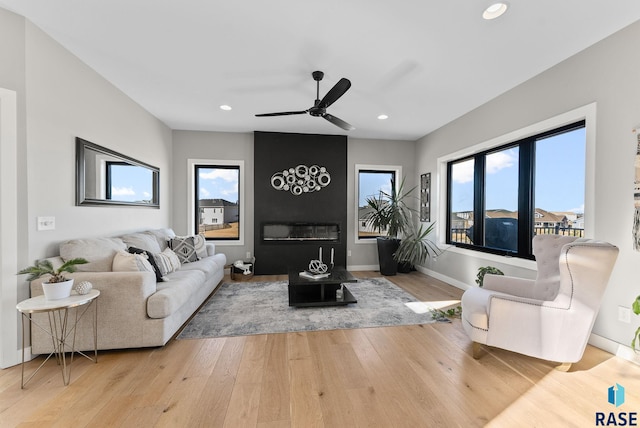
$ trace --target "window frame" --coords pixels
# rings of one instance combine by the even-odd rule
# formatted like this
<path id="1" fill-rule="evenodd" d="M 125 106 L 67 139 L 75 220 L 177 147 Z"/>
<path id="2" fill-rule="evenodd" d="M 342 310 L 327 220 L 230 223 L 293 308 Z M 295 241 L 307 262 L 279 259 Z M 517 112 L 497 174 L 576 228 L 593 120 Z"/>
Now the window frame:
<path id="1" fill-rule="evenodd" d="M 355 184 L 354 203 L 355 207 L 354 222 L 354 242 L 357 244 L 376 244 L 376 240 L 375 237 L 365 238 L 360 238 L 359 233 L 359 229 L 360 221 L 359 217 L 360 181 L 360 172 L 369 172 L 394 173 L 396 178 L 395 182 L 396 190 L 400 180 L 402 180 L 402 165 L 382 165 L 360 164 L 355 164 L 355 174 L 354 178 Z"/>
<path id="2" fill-rule="evenodd" d="M 233 238 L 218 239 L 206 238 L 207 242 L 215 243 L 216 245 L 229 246 L 233 245 L 240 246 L 244 246 L 245 229 L 246 225 L 245 218 L 246 207 L 245 200 L 245 169 L 243 160 L 198 159 L 188 159 L 187 164 L 189 177 L 187 193 L 188 197 L 188 210 L 187 214 L 188 218 L 187 227 L 190 233 L 197 233 L 196 224 L 196 187 L 197 179 L 196 175 L 197 167 L 212 168 L 238 168 L 239 172 L 239 181 L 238 185 L 239 199 L 238 215 L 239 223 L 239 238 Z"/>
<path id="3" fill-rule="evenodd" d="M 488 260 L 528 268 L 536 267 L 531 260 L 512 256 L 514 254 L 507 254 L 503 251 L 497 253 L 485 252 L 471 246 L 467 248 L 446 243 L 449 236 L 448 219 L 448 192 L 449 179 L 447 175 L 448 163 L 466 157 L 472 157 L 478 152 L 495 150 L 500 147 L 531 136 L 538 135 L 581 121 L 585 122 L 585 181 L 584 198 L 585 210 L 584 237 L 591 238 L 596 234 L 595 188 L 595 176 L 596 120 L 597 106 L 595 102 L 511 132 L 437 158 L 437 169 L 439 177 L 443 178 L 438 185 L 438 206 L 436 211 L 438 216 L 438 245 L 449 252 L 478 257 Z"/>

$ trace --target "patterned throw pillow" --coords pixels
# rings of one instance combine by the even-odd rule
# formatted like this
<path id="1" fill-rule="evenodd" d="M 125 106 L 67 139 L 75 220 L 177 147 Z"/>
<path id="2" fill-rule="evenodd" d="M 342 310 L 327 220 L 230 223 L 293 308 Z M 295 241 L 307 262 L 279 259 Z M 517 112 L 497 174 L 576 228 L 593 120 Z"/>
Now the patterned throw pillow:
<path id="1" fill-rule="evenodd" d="M 194 238 L 192 235 L 188 237 L 176 237 L 169 241 L 169 246 L 177 255 L 181 263 L 188 263 L 197 261 L 199 259 L 196 250 Z"/>
<path id="2" fill-rule="evenodd" d="M 154 256 L 153 258 L 153 253 L 139 248 L 133 247 L 129 247 L 128 252 L 132 254 L 141 254 L 147 257 L 149 263 L 152 267 L 156 276 L 156 282 L 163 282 L 162 274 L 159 268 L 156 263 Z"/>
<path id="3" fill-rule="evenodd" d="M 177 255 L 170 248 L 166 248 L 165 250 L 160 253 L 153 254 L 156 263 L 163 277 L 166 275 L 179 269 L 181 265 L 180 261 Z"/>

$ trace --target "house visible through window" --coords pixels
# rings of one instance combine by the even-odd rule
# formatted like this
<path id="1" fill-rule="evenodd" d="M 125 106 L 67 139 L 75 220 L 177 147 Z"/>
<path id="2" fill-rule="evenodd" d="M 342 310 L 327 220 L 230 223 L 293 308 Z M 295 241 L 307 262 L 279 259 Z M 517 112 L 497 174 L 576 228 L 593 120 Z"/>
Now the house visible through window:
<path id="1" fill-rule="evenodd" d="M 576 236 L 584 236 L 584 208 L 586 140 L 585 121 L 575 123 L 519 140 L 505 145 L 480 152 L 468 157 L 451 161 L 447 165 L 447 243 L 483 251 L 532 259 L 531 240 L 535 234 L 558 234 Z"/>
<path id="2" fill-rule="evenodd" d="M 236 165 L 195 165 L 194 177 L 195 181 L 195 208 L 193 212 L 196 213 L 195 224 L 195 233 L 203 234 L 207 239 L 224 240 L 240 240 L 240 209 L 240 167 Z"/>

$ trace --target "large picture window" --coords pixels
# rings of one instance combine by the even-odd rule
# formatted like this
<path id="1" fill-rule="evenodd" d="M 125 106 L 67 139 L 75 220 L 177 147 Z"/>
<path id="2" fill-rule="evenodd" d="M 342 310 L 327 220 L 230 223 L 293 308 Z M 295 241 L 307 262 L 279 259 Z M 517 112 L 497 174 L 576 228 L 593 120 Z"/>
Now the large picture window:
<path id="1" fill-rule="evenodd" d="M 586 144 L 585 120 L 464 157 L 447 162 L 447 243 L 497 254 L 506 254 L 524 258 L 532 258 L 531 241 L 535 234 L 558 234 L 584 237 L 585 160 Z"/>
<path id="2" fill-rule="evenodd" d="M 202 234 L 209 240 L 239 240 L 241 235 L 241 200 L 240 189 L 241 171 L 239 165 L 195 164 L 194 169 L 194 176 L 195 204 L 194 208 L 195 222 L 195 233 Z"/>
<path id="3" fill-rule="evenodd" d="M 357 199 L 358 203 L 357 210 L 357 233 L 356 242 L 367 242 L 365 241 L 375 242 L 375 238 L 386 235 L 386 231 L 380 231 L 376 230 L 367 222 L 367 218 L 370 212 L 367 202 L 368 198 L 384 199 L 384 194 L 391 194 L 391 187 L 392 183 L 396 183 L 401 174 L 399 166 L 387 166 L 357 165 L 356 169 L 357 185 Z"/>

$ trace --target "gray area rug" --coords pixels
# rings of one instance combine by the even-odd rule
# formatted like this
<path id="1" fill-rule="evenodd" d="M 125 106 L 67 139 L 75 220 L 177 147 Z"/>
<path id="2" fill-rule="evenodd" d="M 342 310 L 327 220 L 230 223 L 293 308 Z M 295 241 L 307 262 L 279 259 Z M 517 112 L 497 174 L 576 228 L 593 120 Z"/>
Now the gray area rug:
<path id="1" fill-rule="evenodd" d="M 367 278 L 346 286 L 359 302 L 347 306 L 329 307 L 295 308 L 288 305 L 288 290 L 287 281 L 267 282 L 240 282 L 224 283 L 205 304 L 179 335 L 177 339 L 190 339 L 304 331 L 360 328 L 431 323 L 435 322 L 430 312 L 416 313 L 405 304 L 409 302 L 418 302 L 415 298 L 384 278 Z"/>

